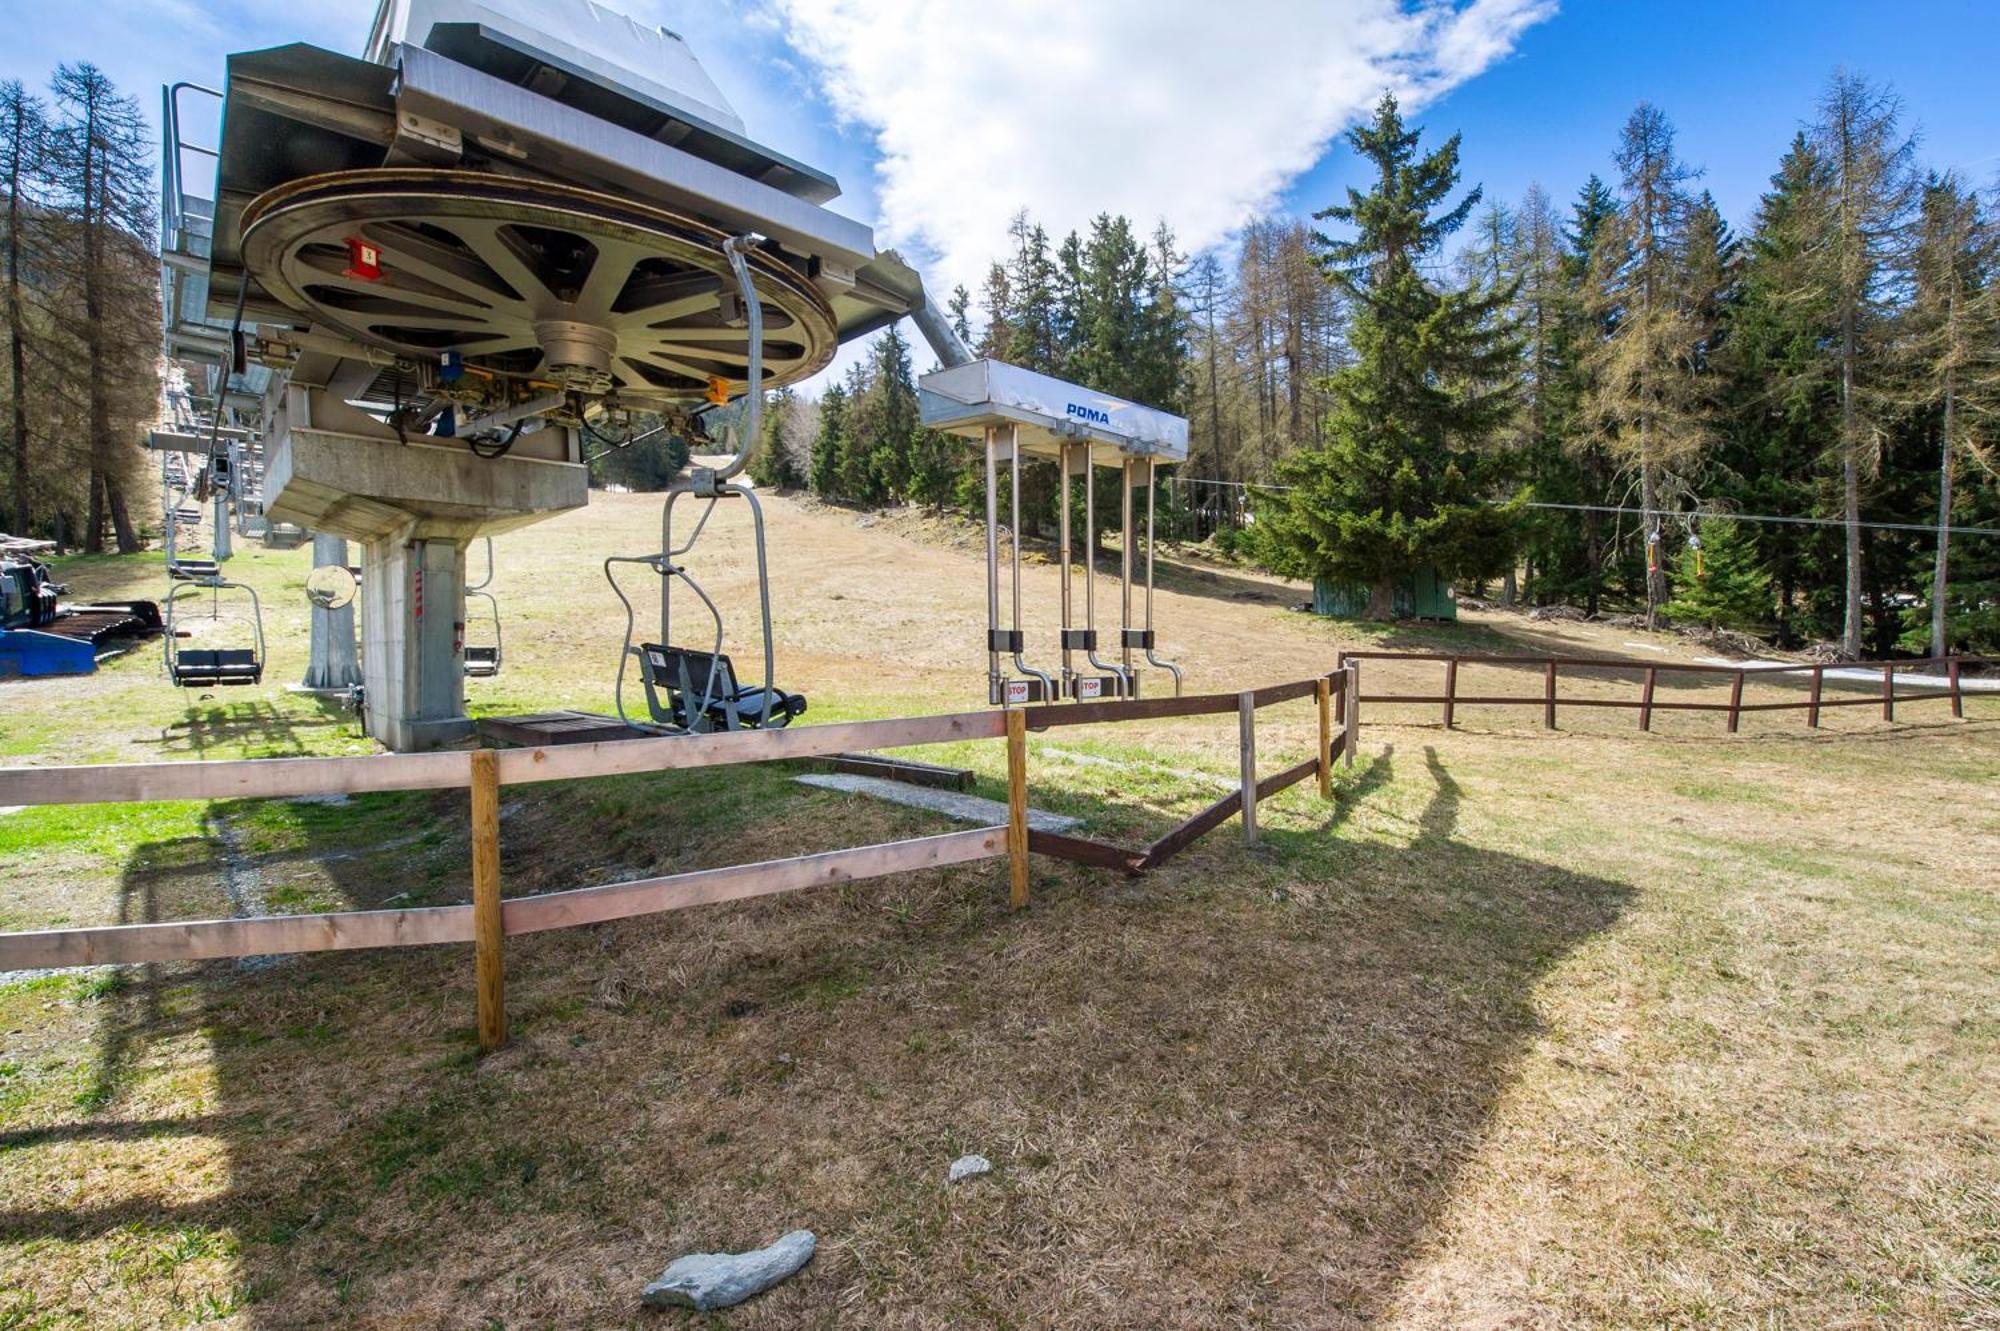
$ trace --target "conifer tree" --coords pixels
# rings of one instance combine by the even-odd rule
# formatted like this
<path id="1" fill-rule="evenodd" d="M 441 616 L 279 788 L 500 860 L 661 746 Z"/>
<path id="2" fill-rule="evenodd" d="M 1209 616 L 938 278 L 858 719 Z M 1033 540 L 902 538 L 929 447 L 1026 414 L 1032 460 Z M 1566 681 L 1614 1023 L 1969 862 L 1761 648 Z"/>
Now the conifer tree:
<path id="1" fill-rule="evenodd" d="M 777 490 L 796 489 L 803 481 L 801 469 L 790 448 L 792 416 L 799 408 L 799 398 L 791 388 L 785 387 L 767 395 L 760 418 L 760 437 L 750 470 L 753 479 L 759 486 Z"/>
<path id="2" fill-rule="evenodd" d="M 1446 576 L 1491 577 L 1513 559 L 1514 513 L 1493 505 L 1494 439 L 1516 405 L 1517 387 L 1507 370 L 1519 355 L 1519 341 L 1499 316 L 1513 296 L 1511 289 L 1441 290 L 1422 270 L 1479 203 L 1477 187 L 1453 206 L 1444 203 L 1458 183 L 1458 136 L 1421 155 L 1418 131 L 1406 128 L 1393 95 L 1384 95 L 1371 122 L 1350 132 L 1349 143 L 1374 169 L 1372 188 L 1316 215 L 1352 227 L 1351 238 L 1322 238 L 1329 275 L 1352 305 L 1351 342 L 1358 361 L 1333 375 L 1328 386 L 1334 403 L 1325 446 L 1298 452 L 1279 468 L 1279 479 L 1294 488 L 1272 494 L 1262 503 L 1258 538 L 1273 566 L 1290 575 L 1354 580 L 1369 586 L 1369 618 L 1390 618 L 1394 581 L 1429 564 Z"/>
<path id="3" fill-rule="evenodd" d="M 1642 103 L 1623 126 L 1617 155 L 1624 191 L 1623 205 L 1608 235 L 1598 245 L 1592 294 L 1609 332 L 1590 349 L 1594 394 L 1591 409 L 1607 446 L 1639 479 L 1644 539 L 1650 544 L 1662 533 L 1661 514 L 1672 493 L 1683 489 L 1711 438 L 1711 416 L 1698 375 L 1697 353 L 1709 330 L 1701 326 L 1688 263 L 1688 220 L 1692 203 L 1684 184 L 1695 175 L 1675 155 L 1673 129 L 1659 109 Z M 1645 587 L 1647 625 L 1652 627 L 1669 593 L 1664 551 L 1650 551 Z"/>
<path id="4" fill-rule="evenodd" d="M 1923 191 L 1915 250 L 1915 289 L 1907 317 L 1916 405 L 1935 415 L 1938 463 L 1937 535 L 1929 598 L 1929 655 L 1942 657 L 1949 648 L 1949 549 L 1957 464 L 1961 456 L 1978 460 L 2000 427 L 2000 230 L 1977 196 L 1950 173 L 1930 176 Z"/>
<path id="5" fill-rule="evenodd" d="M 1610 499 L 1611 461 L 1603 430 L 1586 427 L 1586 409 L 1599 395 L 1599 366 L 1591 351 L 1616 328 L 1614 305 L 1598 293 L 1618 251 L 1616 227 L 1618 201 L 1606 183 L 1593 173 L 1580 189 L 1572 208 L 1562 268 L 1569 299 L 1562 305 L 1562 334 L 1569 349 L 1560 388 L 1571 413 L 1564 446 L 1575 467 L 1579 496 L 1568 501 L 1601 507 Z M 1580 514 L 1582 571 L 1577 583 L 1560 589 L 1568 596 L 1580 590 L 1587 614 L 1597 614 L 1606 585 L 1609 545 L 1605 535 L 1605 515 L 1590 507 Z"/>
<path id="6" fill-rule="evenodd" d="M 1677 556 L 1675 597 L 1665 608 L 1671 619 L 1742 631 L 1759 631 L 1769 622 L 1771 608 L 1771 580 L 1762 566 L 1756 547 L 1741 523 L 1724 518 L 1702 520 L 1697 540 L 1684 545 Z"/>
<path id="7" fill-rule="evenodd" d="M 839 498 L 839 487 L 847 444 L 848 393 L 841 383 L 828 385 L 820 400 L 818 430 L 813 442 L 808 477 L 811 491 L 824 498 Z"/>
<path id="8" fill-rule="evenodd" d="M 101 550 L 103 518 L 109 514 L 120 554 L 138 550 L 138 538 L 125 498 L 125 484 L 134 476 L 141 457 L 134 444 L 137 427 L 151 412 L 158 392 L 153 369 L 159 339 L 151 155 L 145 122 L 134 99 L 122 95 L 94 64 L 61 65 L 51 83 L 60 119 L 52 138 L 65 240 L 58 259 L 79 300 L 58 310 L 59 324 L 78 347 L 85 408 L 89 480 L 85 550 Z"/>
<path id="9" fill-rule="evenodd" d="M 4 190 L 4 235 L 0 235 L 0 278 L 6 286 L 5 317 L 9 356 L 7 389 L 12 465 L 13 532 L 24 537 L 32 530 L 29 344 L 32 334 L 23 286 L 24 266 L 35 241 L 27 233 L 38 206 L 31 194 L 38 190 L 48 157 L 48 129 L 46 109 L 19 81 L 0 83 L 0 190 Z"/>
<path id="10" fill-rule="evenodd" d="M 1728 383 L 1727 428 L 1714 458 L 1718 489 L 1743 511 L 1805 515 L 1815 507 L 1820 456 L 1838 428 L 1837 381 L 1823 347 L 1833 325 L 1831 292 L 1820 280 L 1828 170 L 1812 142 L 1802 133 L 1793 139 L 1761 200 L 1744 249 L 1737 300 L 1731 314 L 1731 336 L 1721 360 Z M 1755 527 L 1749 534 L 1773 580 L 1779 640 L 1790 644 L 1798 635 L 1794 602 L 1818 580 L 1831 549 L 1825 530 L 1779 524 Z"/>
<path id="11" fill-rule="evenodd" d="M 1828 344 L 1839 374 L 1840 428 L 1837 442 L 1846 538 L 1842 648 L 1851 658 L 1861 655 L 1864 581 L 1860 504 L 1861 480 L 1880 463 L 1886 412 L 1892 407 L 1892 367 L 1887 355 L 1893 327 L 1892 300 L 1906 272 L 1908 257 L 1907 223 L 1917 198 L 1913 141 L 1900 130 L 1901 103 L 1892 91 L 1843 69 L 1835 74 L 1822 98 L 1811 135 L 1829 173 L 1816 276 L 1832 297 L 1835 326 Z"/>

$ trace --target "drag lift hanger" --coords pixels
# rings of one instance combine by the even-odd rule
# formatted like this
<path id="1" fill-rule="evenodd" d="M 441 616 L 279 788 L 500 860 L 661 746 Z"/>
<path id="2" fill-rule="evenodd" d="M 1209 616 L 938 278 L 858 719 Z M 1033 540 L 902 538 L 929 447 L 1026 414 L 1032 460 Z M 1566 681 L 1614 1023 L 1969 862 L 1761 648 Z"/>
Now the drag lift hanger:
<path id="1" fill-rule="evenodd" d="M 935 371 L 920 380 L 920 411 L 923 425 L 982 442 L 985 451 L 989 701 L 996 705 L 1138 696 L 1141 678 L 1134 654 L 1172 675 L 1177 695 L 1183 679 L 1177 666 L 1159 657 L 1153 621 L 1154 548 L 1153 543 L 1154 481 L 1158 464 L 1184 461 L 1188 453 L 1186 419 L 987 358 Z M 1021 609 L 1019 479 L 1023 458 L 1055 460 L 1060 474 L 1060 669 L 1057 677 L 1028 664 Z M 1123 532 L 1117 660 L 1100 657 L 1094 558 L 1096 511 L 1093 478 L 1098 465 L 1116 466 L 1120 471 Z M 1084 623 L 1074 623 L 1071 477 L 1080 473 L 1084 480 Z M 1008 466 L 1011 614 L 1002 628 L 998 466 L 1003 460 Z M 1135 531 L 1133 492 L 1141 484 L 1146 492 L 1143 622 L 1134 622 Z"/>

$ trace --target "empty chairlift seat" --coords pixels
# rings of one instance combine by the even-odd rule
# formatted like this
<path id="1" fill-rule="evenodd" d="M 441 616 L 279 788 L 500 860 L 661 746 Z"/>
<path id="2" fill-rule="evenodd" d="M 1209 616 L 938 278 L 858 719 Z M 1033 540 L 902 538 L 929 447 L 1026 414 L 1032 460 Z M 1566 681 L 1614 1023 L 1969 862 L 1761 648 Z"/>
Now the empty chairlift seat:
<path id="1" fill-rule="evenodd" d="M 739 685 L 732 662 L 727 655 L 647 643 L 640 648 L 641 675 L 654 721 L 689 731 L 733 730 L 783 727 L 807 709 L 805 696 L 773 688 Z"/>
<path id="2" fill-rule="evenodd" d="M 184 687 L 204 687 L 238 685 L 255 685 L 261 681 L 263 666 L 255 651 L 250 649 L 184 649 L 174 654 L 171 666 L 174 683 Z"/>

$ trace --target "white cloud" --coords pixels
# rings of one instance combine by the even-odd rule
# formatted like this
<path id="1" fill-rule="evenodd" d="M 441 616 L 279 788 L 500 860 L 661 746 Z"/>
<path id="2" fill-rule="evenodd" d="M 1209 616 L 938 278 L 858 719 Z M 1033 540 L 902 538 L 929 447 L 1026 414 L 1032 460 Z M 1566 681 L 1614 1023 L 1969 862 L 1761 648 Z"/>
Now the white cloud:
<path id="1" fill-rule="evenodd" d="M 878 241 L 929 257 L 934 283 L 978 285 L 987 262 L 1004 252 L 1008 217 L 1023 206 L 1059 236 L 1100 212 L 1125 213 L 1146 228 L 1164 217 L 1191 250 L 1223 239 L 1317 161 L 1331 139 L 1388 88 L 1415 106 L 1472 77 L 1508 53 L 1523 30 L 1554 12 L 1555 0 L 1435 0 L 1413 6 L 1393 0 L 1143 0 L 992 0 L 981 4 L 908 0 L 775 0 L 793 47 L 819 66 L 834 107 L 874 133 L 880 152 Z"/>

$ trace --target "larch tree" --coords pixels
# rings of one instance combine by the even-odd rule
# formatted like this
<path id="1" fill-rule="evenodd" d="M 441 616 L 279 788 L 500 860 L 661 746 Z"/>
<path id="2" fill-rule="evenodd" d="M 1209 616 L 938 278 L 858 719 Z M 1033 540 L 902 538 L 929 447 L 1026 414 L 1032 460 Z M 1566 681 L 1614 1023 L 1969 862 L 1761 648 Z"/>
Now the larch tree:
<path id="1" fill-rule="evenodd" d="M 1655 627 L 1669 592 L 1661 519 L 1664 506 L 1683 488 L 1711 438 L 1711 419 L 1695 371 L 1697 349 L 1705 336 L 1688 293 L 1687 224 L 1692 201 L 1685 186 L 1696 174 L 1676 157 L 1673 128 L 1659 108 L 1642 103 L 1624 125 L 1616 158 L 1622 177 L 1623 205 L 1597 255 L 1595 292 L 1608 332 L 1588 353 L 1593 363 L 1593 413 L 1610 449 L 1638 478 L 1648 556 L 1645 582 L 1647 627 Z"/>
<path id="2" fill-rule="evenodd" d="M 94 64 L 61 65 L 51 84 L 59 116 L 51 140 L 59 191 L 54 202 L 64 239 L 58 261 L 78 300 L 59 311 L 58 323 L 79 350 L 77 371 L 85 406 L 88 483 L 85 550 L 101 550 L 103 521 L 108 514 L 120 554 L 138 550 L 138 538 L 125 497 L 125 484 L 134 476 L 140 458 L 135 435 L 157 399 L 158 314 L 151 159 L 146 126 L 135 99 L 121 94 Z"/>
<path id="3" fill-rule="evenodd" d="M 1828 171 L 1817 278 L 1831 296 L 1835 326 L 1829 348 L 1838 372 L 1840 423 L 1837 442 L 1846 548 L 1842 649 L 1851 658 L 1861 656 L 1864 582 L 1860 498 L 1862 478 L 1880 463 L 1885 415 L 1894 408 L 1894 365 L 1890 356 L 1897 300 L 1907 280 L 1909 222 L 1920 187 L 1914 169 L 1914 140 L 1900 130 L 1901 102 L 1894 92 L 1843 69 L 1835 74 L 1820 102 L 1811 137 Z"/>
<path id="4" fill-rule="evenodd" d="M 17 81 L 0 82 L 0 189 L 4 189 L 4 235 L 0 235 L 0 256 L 6 287 L 6 333 L 8 344 L 8 405 L 12 466 L 13 532 L 25 536 L 32 527 L 31 480 L 30 381 L 28 371 L 28 345 L 31 335 L 23 284 L 24 266 L 32 242 L 27 232 L 39 209 L 37 200 L 48 155 L 46 108 Z"/>
<path id="5" fill-rule="evenodd" d="M 1259 541 L 1271 563 L 1283 574 L 1353 580 L 1369 587 L 1368 617 L 1391 618 L 1395 581 L 1429 565 L 1448 577 L 1493 577 L 1513 559 L 1516 512 L 1495 502 L 1496 437 L 1514 411 L 1518 387 L 1509 370 L 1521 354 L 1519 341 L 1501 315 L 1514 297 L 1510 289 L 1444 289 L 1423 270 L 1478 205 L 1479 189 L 1448 205 L 1459 180 L 1459 138 L 1454 136 L 1429 153 L 1419 153 L 1420 132 L 1406 127 L 1393 96 L 1384 95 L 1370 122 L 1350 132 L 1348 142 L 1375 173 L 1371 188 L 1316 215 L 1352 229 L 1346 238 L 1321 237 L 1329 276 L 1350 303 L 1354 364 L 1335 372 L 1328 385 L 1333 404 L 1325 445 L 1295 453 L 1277 473 L 1290 490 L 1269 492 L 1260 506 Z"/>
<path id="6" fill-rule="evenodd" d="M 1935 413 L 1938 444 L 1938 509 L 1936 545 L 1930 592 L 1930 655 L 1943 656 L 1949 648 L 1949 549 L 1957 463 L 1961 456 L 1981 460 L 2000 418 L 2000 230 L 1975 193 L 1950 173 L 1930 176 L 1923 190 L 1914 258 L 1915 290 L 1907 314 L 1916 406 Z"/>

